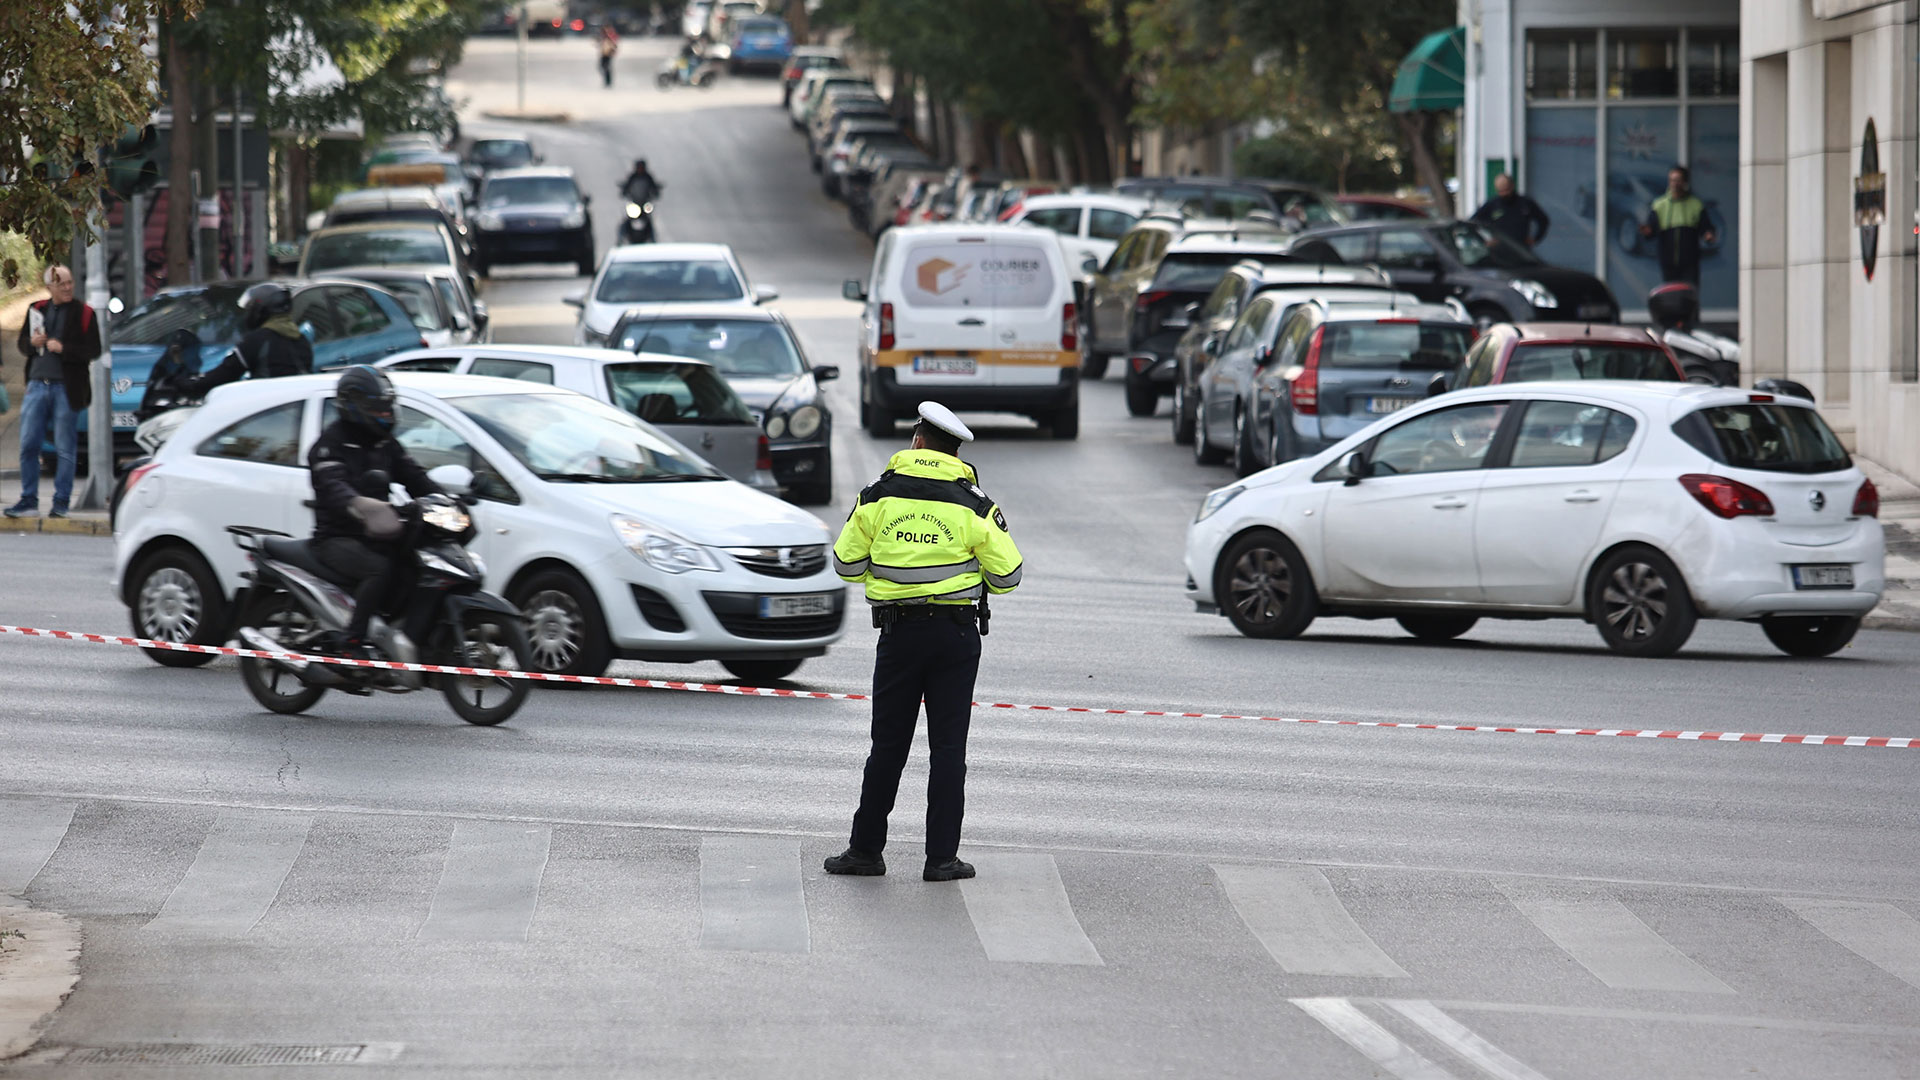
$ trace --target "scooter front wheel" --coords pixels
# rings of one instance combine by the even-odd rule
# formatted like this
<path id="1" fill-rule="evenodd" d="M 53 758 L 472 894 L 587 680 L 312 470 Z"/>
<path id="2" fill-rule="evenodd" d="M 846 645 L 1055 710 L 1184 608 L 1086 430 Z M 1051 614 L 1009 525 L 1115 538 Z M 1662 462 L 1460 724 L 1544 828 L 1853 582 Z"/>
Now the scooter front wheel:
<path id="1" fill-rule="evenodd" d="M 440 688 L 450 707 L 466 722 L 480 726 L 495 726 L 511 718 L 525 701 L 530 690 L 530 680 L 501 676 L 440 676 Z M 457 665 L 479 668 L 525 670 L 530 669 L 530 650 L 523 627 L 517 617 L 491 614 L 475 614 L 462 626 Z"/>

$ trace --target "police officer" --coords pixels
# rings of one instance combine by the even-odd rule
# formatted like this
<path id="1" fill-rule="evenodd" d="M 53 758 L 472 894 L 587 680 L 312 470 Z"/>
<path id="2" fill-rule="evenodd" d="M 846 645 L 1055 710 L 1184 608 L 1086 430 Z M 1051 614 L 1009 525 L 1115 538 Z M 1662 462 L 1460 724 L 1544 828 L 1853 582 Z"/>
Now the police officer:
<path id="1" fill-rule="evenodd" d="M 842 579 L 862 583 L 881 635 L 876 653 L 870 750 L 848 849 L 823 864 L 829 874 L 883 875 L 887 826 L 924 698 L 931 758 L 923 880 L 944 881 L 975 877 L 974 868 L 957 857 L 964 805 L 965 752 L 974 684 L 988 617 L 987 594 L 1010 592 L 1022 579 L 1022 558 L 1009 533 L 1005 516 L 977 485 L 976 471 L 957 456 L 962 444 L 973 440 L 972 432 L 945 406 L 922 402 L 911 448 L 894 455 L 882 476 L 863 491 L 833 549 L 834 567 Z"/>
<path id="2" fill-rule="evenodd" d="M 262 282 L 246 290 L 239 299 L 245 333 L 235 349 L 213 370 L 181 380 L 180 392 L 187 397 L 202 397 L 211 389 L 249 376 L 256 379 L 311 373 L 314 353 L 310 343 L 291 317 L 293 295 L 285 286 L 275 282 Z"/>

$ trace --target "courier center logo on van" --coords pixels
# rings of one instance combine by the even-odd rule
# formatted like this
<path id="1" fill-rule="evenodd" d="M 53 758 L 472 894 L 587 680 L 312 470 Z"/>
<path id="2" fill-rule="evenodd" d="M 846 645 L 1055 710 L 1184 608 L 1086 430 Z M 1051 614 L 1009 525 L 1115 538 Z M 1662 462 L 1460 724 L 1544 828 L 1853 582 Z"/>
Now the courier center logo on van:
<path id="1" fill-rule="evenodd" d="M 919 264 L 915 270 L 916 282 L 921 291 L 934 295 L 941 295 L 957 288 L 964 282 L 968 267 L 951 262 L 943 258 L 935 257 Z"/>

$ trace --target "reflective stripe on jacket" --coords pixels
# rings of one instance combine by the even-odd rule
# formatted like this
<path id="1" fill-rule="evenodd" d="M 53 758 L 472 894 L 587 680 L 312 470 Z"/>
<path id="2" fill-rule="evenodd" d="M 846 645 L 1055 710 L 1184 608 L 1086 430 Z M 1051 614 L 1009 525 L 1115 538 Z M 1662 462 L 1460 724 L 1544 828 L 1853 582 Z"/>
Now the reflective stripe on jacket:
<path id="1" fill-rule="evenodd" d="M 977 485 L 974 469 L 956 457 L 928 449 L 897 452 L 882 477 L 863 491 L 833 547 L 833 567 L 843 579 L 864 584 L 869 604 L 970 603 L 988 592 L 1005 593 L 1018 586 L 1022 576 L 1022 558 L 1009 533 L 1005 516 Z"/>

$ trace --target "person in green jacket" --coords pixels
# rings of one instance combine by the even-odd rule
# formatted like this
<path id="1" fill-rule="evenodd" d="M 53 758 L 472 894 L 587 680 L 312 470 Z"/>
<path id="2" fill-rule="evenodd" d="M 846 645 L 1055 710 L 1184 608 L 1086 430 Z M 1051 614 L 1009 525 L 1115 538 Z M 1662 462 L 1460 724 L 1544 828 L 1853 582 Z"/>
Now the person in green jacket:
<path id="1" fill-rule="evenodd" d="M 1657 238 L 1659 263 L 1663 282 L 1684 282 L 1698 286 L 1700 274 L 1700 251 L 1702 243 L 1712 243 L 1715 235 L 1707 218 L 1705 204 L 1690 190 L 1690 171 L 1684 166 L 1676 164 L 1668 172 L 1668 191 L 1653 201 L 1646 221 L 1641 227 L 1642 236 Z"/>

